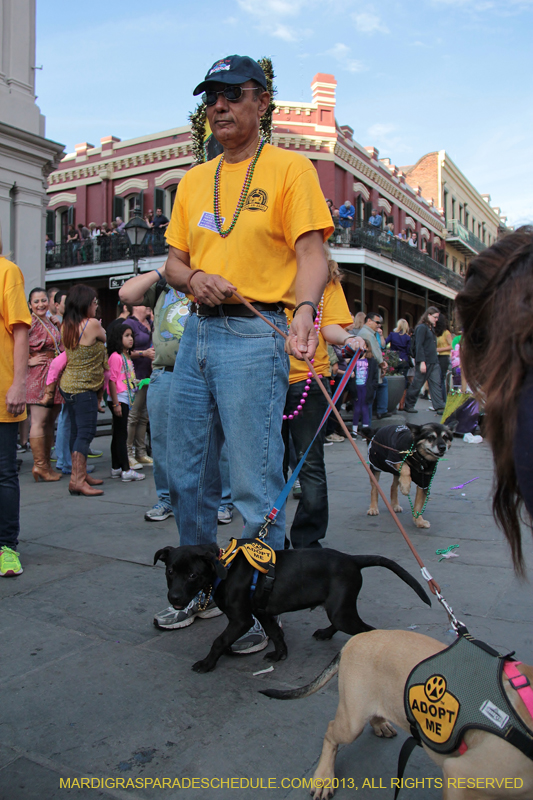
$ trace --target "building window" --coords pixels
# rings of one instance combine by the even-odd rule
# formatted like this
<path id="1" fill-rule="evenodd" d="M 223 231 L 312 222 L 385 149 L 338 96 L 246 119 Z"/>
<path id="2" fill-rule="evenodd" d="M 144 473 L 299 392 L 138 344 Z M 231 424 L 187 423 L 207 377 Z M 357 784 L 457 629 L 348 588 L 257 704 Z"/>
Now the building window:
<path id="1" fill-rule="evenodd" d="M 445 259 L 446 263 L 446 268 L 450 269 L 450 259 L 449 255 L 446 255 Z"/>
<path id="2" fill-rule="evenodd" d="M 459 205 L 459 221 L 462 225 L 463 221 L 463 211 L 464 213 L 463 205 Z"/>
<path id="3" fill-rule="evenodd" d="M 123 218 L 124 222 L 128 222 L 134 215 L 134 212 L 136 208 L 140 209 L 141 217 L 143 214 L 143 190 L 139 194 L 132 194 L 127 196 L 124 201 L 124 216 Z"/>
<path id="4" fill-rule="evenodd" d="M 456 202 L 454 198 L 453 197 L 451 202 L 452 210 L 452 220 L 456 220 Z"/>
<path id="5" fill-rule="evenodd" d="M 443 196 L 443 202 L 444 216 L 445 224 L 447 227 L 448 219 L 448 192 L 444 189 Z"/>
<path id="6" fill-rule="evenodd" d="M 452 257 L 452 266 L 453 272 L 456 272 L 457 270 L 457 261 L 455 257 Z"/>

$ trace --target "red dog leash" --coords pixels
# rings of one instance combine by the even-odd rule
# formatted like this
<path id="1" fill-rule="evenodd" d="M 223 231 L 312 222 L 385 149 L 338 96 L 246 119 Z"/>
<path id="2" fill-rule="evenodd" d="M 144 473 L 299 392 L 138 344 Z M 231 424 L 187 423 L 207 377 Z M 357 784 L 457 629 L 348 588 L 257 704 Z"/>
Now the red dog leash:
<path id="1" fill-rule="evenodd" d="M 431 592 L 436 596 L 448 615 L 451 624 L 455 631 L 465 627 L 455 616 L 452 609 L 441 593 L 440 588 L 427 569 L 389 501 L 349 432 L 340 413 L 332 401 L 330 396 L 309 359 L 304 356 L 304 361 L 336 417 L 348 440 L 352 446 L 371 480 L 385 504 L 394 521 L 420 567 L 423 578 L 427 581 Z M 288 336 L 268 319 L 240 294 L 235 290 L 234 295 L 240 302 L 252 311 L 274 330 L 287 342 Z"/>

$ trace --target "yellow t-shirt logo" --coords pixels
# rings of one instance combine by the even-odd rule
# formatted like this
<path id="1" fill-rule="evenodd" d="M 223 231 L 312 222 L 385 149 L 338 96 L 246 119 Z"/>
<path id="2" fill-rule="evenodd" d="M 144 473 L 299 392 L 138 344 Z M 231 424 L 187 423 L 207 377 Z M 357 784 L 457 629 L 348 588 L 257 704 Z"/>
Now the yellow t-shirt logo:
<path id="1" fill-rule="evenodd" d="M 243 208 L 244 210 L 257 211 L 267 211 L 268 207 L 267 203 L 268 199 L 268 194 L 263 190 L 258 188 L 250 191 L 247 196 Z"/>

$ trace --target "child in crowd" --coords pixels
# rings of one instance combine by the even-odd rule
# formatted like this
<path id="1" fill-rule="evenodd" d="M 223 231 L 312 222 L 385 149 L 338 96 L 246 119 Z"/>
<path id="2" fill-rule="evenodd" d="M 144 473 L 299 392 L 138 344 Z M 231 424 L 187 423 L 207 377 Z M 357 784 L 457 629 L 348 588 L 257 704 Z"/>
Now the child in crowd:
<path id="1" fill-rule="evenodd" d="M 378 365 L 372 354 L 371 346 L 368 340 L 364 339 L 366 347 L 364 354 L 356 361 L 355 372 L 356 396 L 354 403 L 352 433 L 352 437 L 356 438 L 360 418 L 362 423 L 361 428 L 366 430 L 370 425 L 370 412 L 378 384 Z"/>
<path id="2" fill-rule="evenodd" d="M 112 461 L 111 478 L 121 478 L 122 482 L 140 481 L 146 479 L 144 475 L 130 468 L 127 451 L 127 431 L 129 410 L 133 404 L 136 390 L 136 385 L 134 369 L 130 356 L 132 350 L 134 346 L 134 338 L 132 329 L 126 322 L 113 327 L 107 343 L 109 370 L 108 393 L 111 399 L 108 403 L 112 413 L 112 432 L 111 453 Z"/>

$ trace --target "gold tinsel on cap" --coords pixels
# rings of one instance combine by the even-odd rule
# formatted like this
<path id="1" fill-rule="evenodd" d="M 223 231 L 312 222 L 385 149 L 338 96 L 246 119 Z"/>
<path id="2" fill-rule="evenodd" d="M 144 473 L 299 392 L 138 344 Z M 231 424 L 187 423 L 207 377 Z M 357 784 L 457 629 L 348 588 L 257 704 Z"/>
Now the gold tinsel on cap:
<path id="1" fill-rule="evenodd" d="M 205 145 L 207 116 L 206 113 L 206 104 L 202 101 L 197 106 L 195 110 L 188 116 L 191 123 L 192 148 L 195 162 L 197 165 L 206 161 L 206 149 Z M 272 135 L 272 117 L 275 106 L 273 98 L 276 90 L 273 84 L 274 74 L 272 60 L 267 57 L 263 57 L 256 62 L 262 67 L 267 83 L 267 89 L 270 94 L 270 102 L 266 112 L 260 122 L 260 133 L 268 143 L 271 143 Z"/>

